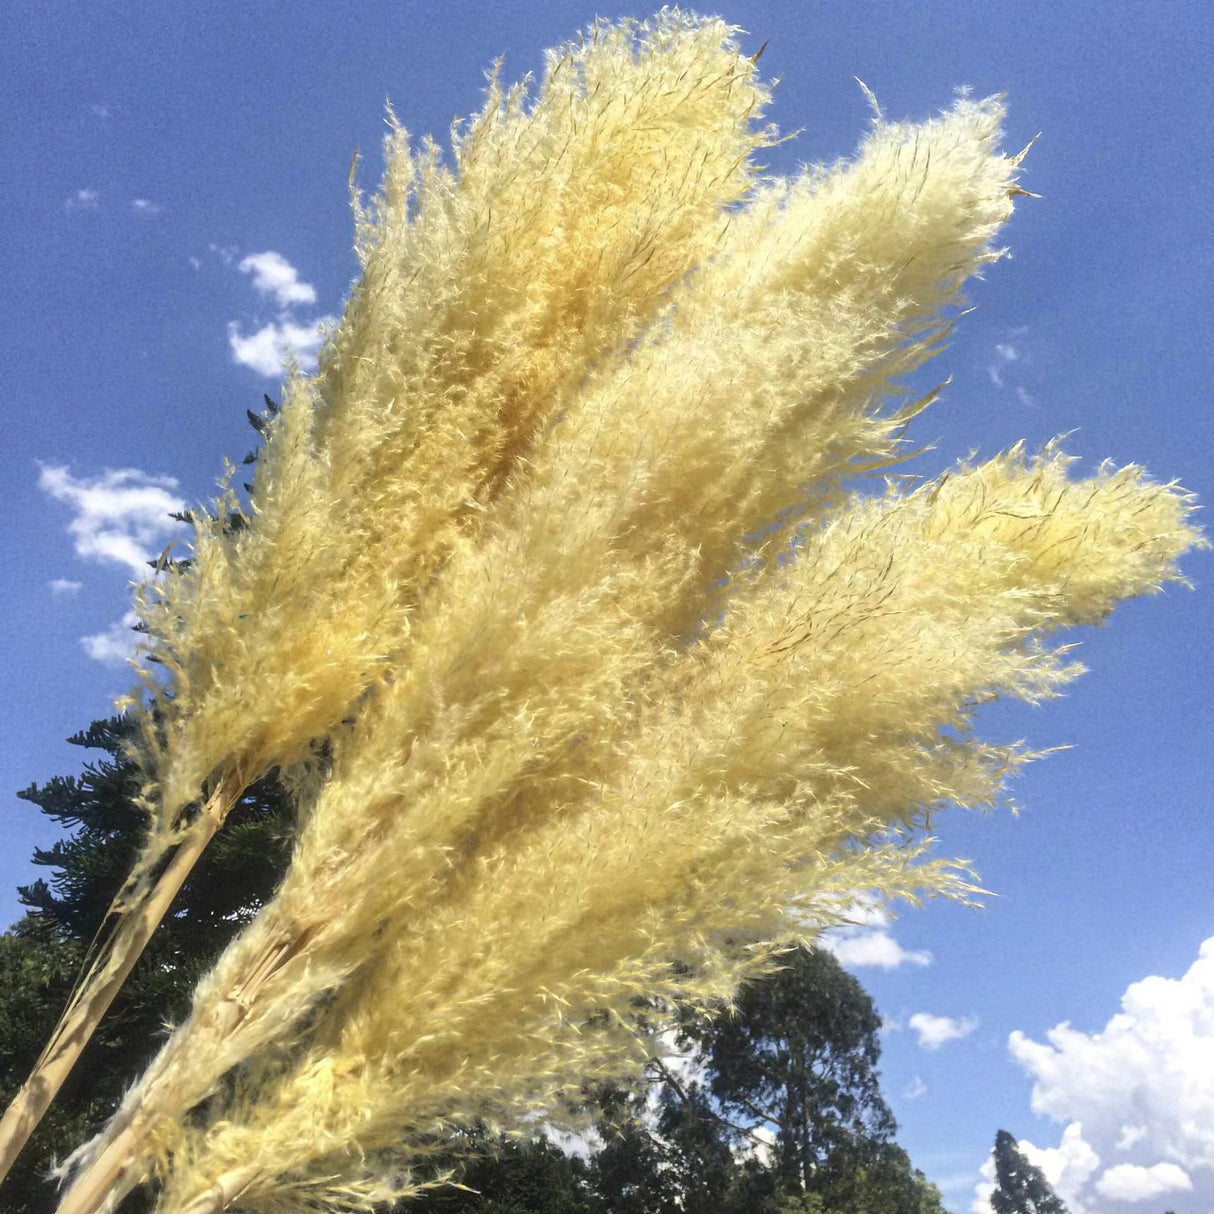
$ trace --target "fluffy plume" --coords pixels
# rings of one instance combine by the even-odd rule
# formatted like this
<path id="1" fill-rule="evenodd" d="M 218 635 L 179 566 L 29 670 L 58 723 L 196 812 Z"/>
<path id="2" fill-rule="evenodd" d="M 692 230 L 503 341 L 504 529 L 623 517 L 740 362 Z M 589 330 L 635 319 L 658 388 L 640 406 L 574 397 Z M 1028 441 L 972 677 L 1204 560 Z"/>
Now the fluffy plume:
<path id="1" fill-rule="evenodd" d="M 504 90 L 493 73 L 483 112 L 454 132 L 450 167 L 431 142 L 416 153 L 393 118 L 383 188 L 370 206 L 353 197 L 362 278 L 314 379 L 290 378 L 282 409 L 252 420 L 264 439 L 248 515 L 227 485 L 214 513 L 198 511 L 191 559 L 142 590 L 137 608 L 149 639 L 132 708 L 141 718 L 147 843 L 115 906 L 113 926 L 26 1089 L 0 1129 L 0 1176 L 55 1090 L 199 854 L 245 786 L 274 767 L 291 783 L 303 783 L 331 737 L 408 664 L 414 614 L 437 572 L 459 547 L 474 543 L 495 502 L 577 390 L 589 367 L 640 335 L 667 306 L 672 288 L 716 251 L 734 208 L 754 186 L 753 152 L 775 138 L 759 120 L 769 95 L 725 24 L 667 13 L 650 23 L 598 27 L 590 38 L 550 53 L 537 95 L 524 83 Z"/>
<path id="2" fill-rule="evenodd" d="M 205 781 L 241 783 L 272 764 L 288 770 L 301 810 L 296 854 L 281 889 L 197 989 L 193 1010 L 103 1134 L 81 1151 L 64 1214 L 91 1212 L 150 1176 L 160 1182 L 160 1214 L 357 1208 L 419 1191 L 413 1171 L 452 1126 L 480 1117 L 509 1130 L 570 1117 L 566 1101 L 587 1078 L 627 1075 L 651 1046 L 630 1014 L 637 999 L 711 1005 L 835 918 L 857 888 L 892 896 L 973 895 L 964 869 L 924 858 L 926 818 L 945 804 L 991 805 L 1028 751 L 984 744 L 970 733 L 974 706 L 997 695 L 1044 700 L 1080 672 L 1053 633 L 1102 620 L 1118 601 L 1178 578 L 1176 559 L 1197 541 L 1188 496 L 1129 467 L 1074 481 L 1058 447 L 962 466 L 928 484 L 860 495 L 846 481 L 899 460 L 906 424 L 923 405 L 900 386 L 947 334 L 964 282 L 1000 255 L 993 241 L 1011 213 L 1019 160 L 998 151 L 1001 102 L 964 100 L 919 126 L 876 122 L 852 160 L 787 181 L 757 179 L 747 157 L 775 134 L 757 123 L 768 96 L 726 25 L 666 11 L 651 22 L 598 26 L 579 44 L 551 52 L 537 97 L 491 78 L 485 110 L 454 133 L 452 166 L 393 127 L 382 193 L 354 210 L 363 277 L 314 379 L 293 378 L 261 457 L 247 526 L 200 528 L 192 566 L 147 597 L 142 608 L 171 682 L 145 706 L 152 834 L 145 867 L 193 826 L 183 812 Z"/>

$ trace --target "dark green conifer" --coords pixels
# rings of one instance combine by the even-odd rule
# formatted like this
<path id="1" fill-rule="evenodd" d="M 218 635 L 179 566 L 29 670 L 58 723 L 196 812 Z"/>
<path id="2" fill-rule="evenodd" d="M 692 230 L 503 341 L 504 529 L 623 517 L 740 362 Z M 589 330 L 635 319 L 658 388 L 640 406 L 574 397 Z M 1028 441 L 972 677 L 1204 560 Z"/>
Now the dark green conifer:
<path id="1" fill-rule="evenodd" d="M 1054 1192 L 1041 1170 L 1030 1162 L 1019 1149 L 1013 1135 L 1002 1129 L 997 1132 L 994 1151 L 997 1187 L 991 1198 L 991 1205 L 996 1214 L 1068 1214 L 1067 1207 Z"/>

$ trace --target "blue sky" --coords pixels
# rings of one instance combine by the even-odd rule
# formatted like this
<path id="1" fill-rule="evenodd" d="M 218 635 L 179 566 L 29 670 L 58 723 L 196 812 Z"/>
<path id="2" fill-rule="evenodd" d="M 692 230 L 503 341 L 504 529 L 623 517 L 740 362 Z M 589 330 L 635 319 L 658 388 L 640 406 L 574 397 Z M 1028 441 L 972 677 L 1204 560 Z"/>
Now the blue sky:
<path id="1" fill-rule="evenodd" d="M 22 4 L 8 12 L 0 63 L 6 129 L 0 240 L 3 450 L 4 751 L 0 756 L 0 914 L 12 920 L 32 847 L 51 841 L 46 822 L 14 790 L 79 768 L 83 755 L 62 740 L 107 712 L 128 681 L 120 661 L 129 578 L 170 540 L 163 510 L 211 496 L 225 455 L 237 459 L 253 445 L 244 412 L 277 388 L 272 339 L 282 331 L 304 348 L 317 319 L 338 314 L 355 271 L 345 185 L 352 152 L 361 146 L 372 185 L 387 98 L 411 132 L 444 138 L 452 117 L 477 109 L 484 70 L 501 54 L 509 80 L 540 66 L 542 51 L 602 17 L 648 12 L 606 3 L 199 5 L 97 0 L 65 10 Z M 959 1212 L 969 1210 L 995 1130 L 1003 1126 L 1030 1143 L 1075 1210 L 1191 1214 L 1214 1208 L 1214 944 L 1211 829 L 1211 559 L 1201 553 L 1185 565 L 1197 586 L 1121 607 L 1108 626 L 1079 636 L 1090 672 L 1063 700 L 1036 710 L 997 705 L 982 718 L 989 736 L 1071 746 L 1017 780 L 1021 816 L 944 814 L 937 826 L 943 852 L 971 857 L 995 897 L 981 913 L 939 905 L 871 925 L 838 946 L 886 1015 L 884 1079 L 907 1148 Z M 770 39 L 762 67 L 781 79 L 771 117 L 801 136 L 765 156 L 773 171 L 849 153 L 870 118 L 859 75 L 893 118 L 930 116 L 960 87 L 1009 94 L 1008 149 L 1043 133 L 1026 162 L 1025 186 L 1044 197 L 1023 201 L 1005 236 L 1013 253 L 970 292 L 975 307 L 931 372 L 954 382 L 917 424 L 917 437 L 938 447 L 913 466 L 927 473 L 965 455 L 1076 430 L 1066 445 L 1091 468 L 1103 458 L 1139 463 L 1213 501 L 1209 397 L 1211 22 L 1195 4 L 734 3 L 712 9 L 746 30 L 746 51 Z"/>

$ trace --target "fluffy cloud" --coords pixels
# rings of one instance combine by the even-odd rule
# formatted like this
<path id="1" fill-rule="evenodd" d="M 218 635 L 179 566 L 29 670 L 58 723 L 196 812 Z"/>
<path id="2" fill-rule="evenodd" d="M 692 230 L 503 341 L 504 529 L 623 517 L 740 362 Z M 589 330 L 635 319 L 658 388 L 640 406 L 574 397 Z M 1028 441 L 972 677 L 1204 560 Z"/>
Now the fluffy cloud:
<path id="1" fill-rule="evenodd" d="M 134 198 L 131 203 L 131 207 L 136 213 L 149 216 L 154 215 L 159 213 L 160 209 L 159 205 L 145 198 Z"/>
<path id="2" fill-rule="evenodd" d="M 305 371 L 315 371 L 319 350 L 325 340 L 320 326 L 332 324 L 334 318 L 326 316 L 308 324 L 298 324 L 288 318 L 266 324 L 249 335 L 243 335 L 237 322 L 230 322 L 228 330 L 229 346 L 235 361 L 268 378 L 280 377 L 293 356 Z"/>
<path id="3" fill-rule="evenodd" d="M 919 1012 L 909 1016 L 908 1026 L 917 1033 L 919 1047 L 935 1052 L 948 1042 L 966 1037 L 977 1027 L 977 1020 L 967 1017 L 959 1019 Z"/>
<path id="4" fill-rule="evenodd" d="M 97 190 L 90 188 L 83 188 L 77 190 L 65 200 L 64 206 L 67 211 L 82 210 L 92 210 L 97 209 L 99 202 L 99 196 Z"/>
<path id="5" fill-rule="evenodd" d="M 1082 1123 L 1074 1122 L 1067 1126 L 1057 1147 L 1039 1148 L 1027 1140 L 1019 1144 L 1027 1159 L 1041 1170 L 1046 1179 L 1064 1201 L 1071 1205 L 1074 1214 L 1079 1214 L 1083 1208 L 1081 1195 L 1084 1187 L 1100 1166 L 1100 1155 L 1084 1137 Z"/>
<path id="6" fill-rule="evenodd" d="M 127 611 L 120 620 L 101 633 L 81 637 L 81 644 L 88 656 L 94 660 L 106 665 L 116 666 L 124 663 L 133 656 L 139 636 L 133 629 L 138 620 L 134 611 Z"/>
<path id="7" fill-rule="evenodd" d="M 1082 1123 L 1084 1136 L 1106 1169 L 1075 1196 L 1075 1204 L 1104 1210 L 1109 1202 L 1136 1203 L 1168 1193 L 1168 1205 L 1179 1214 L 1202 1214 L 1214 1208 L 1214 940 L 1203 942 L 1197 959 L 1180 978 L 1151 976 L 1129 986 L 1121 999 L 1121 1008 L 1099 1032 L 1085 1033 L 1064 1022 L 1049 1031 L 1043 1043 L 1014 1031 L 1008 1042 L 1012 1057 L 1033 1077 L 1032 1104 L 1034 1111 L 1061 1122 Z"/>
<path id="8" fill-rule="evenodd" d="M 74 515 L 68 526 L 76 555 L 86 560 L 121 565 L 138 580 L 152 576 L 148 564 L 184 527 L 168 516 L 170 512 L 183 510 L 186 504 L 173 492 L 177 486 L 175 478 L 151 475 L 136 469 L 106 470 L 98 477 L 75 477 L 65 466 L 41 465 L 38 484 L 51 498 L 71 505 Z M 87 656 L 105 664 L 121 664 L 133 654 L 138 635 L 130 631 L 137 618 L 131 611 L 105 631 L 80 638 Z M 49 584 L 53 594 L 74 593 L 81 583 L 57 578 Z"/>
<path id="9" fill-rule="evenodd" d="M 877 967 L 885 969 L 893 969 L 907 963 L 924 966 L 929 965 L 932 959 L 930 952 L 909 950 L 900 945 L 888 931 L 883 929 L 870 930 L 851 933 L 841 933 L 822 940 L 823 946 L 833 953 L 842 965 L 854 967 Z"/>
<path id="10" fill-rule="evenodd" d="M 119 563 L 140 579 L 149 575 L 147 564 L 182 527 L 168 516 L 170 512 L 184 510 L 185 503 L 174 491 L 178 482 L 172 477 L 150 475 L 137 469 L 106 469 L 100 476 L 77 478 L 64 466 L 40 465 L 39 488 L 54 499 L 71 505 L 75 514 L 68 526 L 76 554 L 86 560 Z"/>
<path id="11" fill-rule="evenodd" d="M 315 288 L 310 284 L 300 281 L 297 269 L 279 253 L 271 251 L 247 255 L 239 264 L 240 272 L 253 275 L 253 285 L 260 293 L 273 296 L 279 306 L 285 308 L 300 304 L 314 304 L 317 298 Z"/>
<path id="12" fill-rule="evenodd" d="M 932 960 L 931 952 L 908 950 L 902 947 L 889 931 L 890 914 L 882 905 L 870 897 L 860 895 L 848 908 L 845 915 L 847 922 L 824 933 L 819 942 L 821 946 L 831 952 L 842 965 L 856 968 L 871 967 L 894 969 L 904 964 L 929 965 Z"/>
<path id="13" fill-rule="evenodd" d="M 237 266 L 241 272 L 252 276 L 253 285 L 260 294 L 273 299 L 280 309 L 274 320 L 261 324 L 253 332 L 245 334 L 242 324 L 234 320 L 228 324 L 228 342 L 234 361 L 268 378 L 279 378 L 293 358 L 305 372 L 315 370 L 323 340 L 322 328 L 334 327 L 337 318 L 328 315 L 310 320 L 299 319 L 293 310 L 300 305 L 316 303 L 316 291 L 312 285 L 302 281 L 296 268 L 279 253 L 267 251 L 244 257 Z M 234 250 L 211 245 L 212 251 L 228 265 L 234 260 Z"/>
<path id="14" fill-rule="evenodd" d="M 996 343 L 994 350 L 994 358 L 988 365 L 988 375 L 991 381 L 996 387 L 1001 388 L 1005 386 L 1003 372 L 1008 364 L 1019 361 L 1020 355 L 1016 346 L 1011 343 Z"/>
<path id="15" fill-rule="evenodd" d="M 1185 1171 L 1176 1164 L 1163 1162 L 1150 1167 L 1127 1164 L 1115 1165 L 1104 1172 L 1095 1186 L 1097 1192 L 1105 1198 L 1130 1203 L 1143 1201 L 1170 1193 L 1191 1191 L 1193 1187 L 1191 1179 Z"/>
<path id="16" fill-rule="evenodd" d="M 1019 380 L 1023 378 L 1023 369 L 1016 365 L 1031 362 L 1022 340 L 1028 333 L 1028 327 L 1021 326 L 1006 330 L 1004 340 L 995 343 L 986 370 L 991 383 L 998 389 L 1013 387 L 1017 399 L 1026 407 L 1034 407 L 1035 403 L 1032 396 Z"/>
<path id="17" fill-rule="evenodd" d="M 1115 1149 L 1119 1151 L 1129 1151 L 1138 1142 L 1147 1137 L 1147 1131 L 1145 1126 L 1136 1125 L 1132 1126 L 1123 1126 Z"/>

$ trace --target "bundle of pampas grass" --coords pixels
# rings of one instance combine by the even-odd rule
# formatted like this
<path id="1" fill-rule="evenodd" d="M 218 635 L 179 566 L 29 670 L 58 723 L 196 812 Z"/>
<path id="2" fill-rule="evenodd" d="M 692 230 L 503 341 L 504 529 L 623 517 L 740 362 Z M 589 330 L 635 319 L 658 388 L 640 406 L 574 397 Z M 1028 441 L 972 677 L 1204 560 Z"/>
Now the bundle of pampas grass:
<path id="1" fill-rule="evenodd" d="M 73 1156 L 62 1214 L 92 1214 L 152 1178 L 162 1212 L 360 1210 L 422 1188 L 416 1169 L 470 1121 L 524 1132 L 540 1118 L 568 1124 L 582 1083 L 633 1074 L 652 1048 L 635 1003 L 715 1005 L 839 917 L 859 889 L 887 897 L 974 894 L 964 868 L 924 857 L 926 815 L 945 804 L 992 805 L 1027 750 L 983 743 L 970 732 L 973 707 L 991 697 L 1049 698 L 1081 669 L 1049 637 L 1178 577 L 1177 557 L 1199 542 L 1188 496 L 1130 466 L 1075 480 L 1058 445 L 961 466 L 922 486 L 891 476 L 876 493 L 848 483 L 904 459 L 904 429 L 924 404 L 902 386 L 947 335 L 965 281 L 1001 255 L 993 241 L 1012 210 L 1020 158 L 998 150 L 1001 101 L 964 99 L 922 125 L 875 122 L 852 160 L 785 180 L 761 176 L 752 155 L 777 137 L 761 119 L 770 95 L 725 23 L 666 10 L 650 21 L 598 25 L 578 43 L 550 52 L 539 90 L 490 82 L 483 112 L 453 133 L 451 165 L 392 123 L 382 192 L 354 209 L 362 278 L 313 378 L 294 375 L 265 431 L 247 518 L 231 494 L 197 528 L 192 561 L 143 591 L 149 650 L 165 669 L 130 704 L 142 718 L 148 845 L 117 909 L 120 926 L 75 1005 L 93 1015 L 165 905 L 165 874 L 200 850 L 249 781 L 277 767 L 298 801 L 298 841 L 284 884 L 198 987 L 192 1011 L 100 1136 Z"/>

